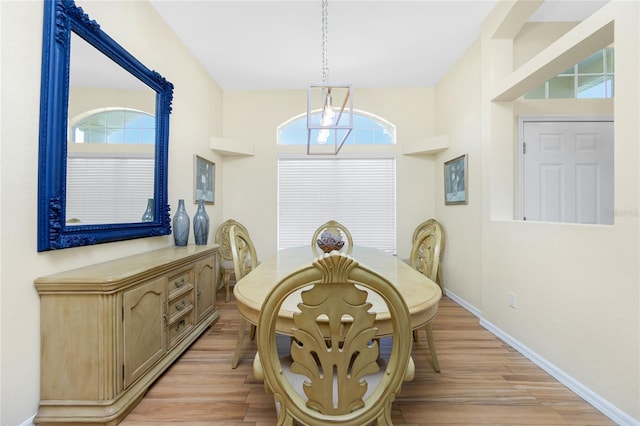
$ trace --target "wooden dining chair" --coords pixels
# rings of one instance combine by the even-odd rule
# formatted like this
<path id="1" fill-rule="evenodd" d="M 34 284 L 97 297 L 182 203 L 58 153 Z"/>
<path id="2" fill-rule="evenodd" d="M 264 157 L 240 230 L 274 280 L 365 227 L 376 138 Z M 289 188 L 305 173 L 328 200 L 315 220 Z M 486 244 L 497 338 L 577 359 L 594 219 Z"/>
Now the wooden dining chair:
<path id="1" fill-rule="evenodd" d="M 444 284 L 442 274 L 442 269 L 440 266 L 444 252 L 445 244 L 445 235 L 444 230 L 440 222 L 433 218 L 431 218 L 417 226 L 414 231 L 412 238 L 412 242 L 413 244 L 421 233 L 426 232 L 431 232 L 431 228 L 435 227 L 440 234 L 440 249 L 439 254 L 438 267 L 436 277 L 433 281 L 437 283 L 440 287 L 444 295 Z"/>
<path id="2" fill-rule="evenodd" d="M 426 228 L 418 235 L 413 243 L 409 261 L 410 266 L 435 282 L 437 278 L 437 274 L 439 269 L 440 249 L 442 241 L 442 235 L 439 226 L 433 225 Z M 434 342 L 431 321 L 424 326 L 431 355 L 433 366 L 435 371 L 440 372 L 440 368 Z M 418 341 L 418 330 L 414 330 L 413 335 L 415 341 Z"/>
<path id="3" fill-rule="evenodd" d="M 232 225 L 229 229 L 230 244 L 236 282 L 238 282 L 248 273 L 258 265 L 258 260 L 254 244 L 245 229 L 236 225 Z M 232 362 L 232 368 L 236 368 L 238 364 L 241 351 L 243 345 L 246 328 L 246 320 L 240 315 L 240 320 L 237 343 Z M 251 324 L 250 331 L 250 335 L 253 340 L 257 331 L 255 325 Z"/>
<path id="4" fill-rule="evenodd" d="M 317 242 L 322 233 L 326 231 L 341 238 L 342 239 L 346 238 L 345 247 L 343 247 L 343 251 L 348 254 L 350 254 L 353 248 L 353 239 L 350 232 L 345 226 L 338 222 L 334 220 L 330 220 L 325 223 L 319 226 L 314 233 L 311 242 L 312 249 L 313 249 L 315 254 L 318 255 L 322 253 L 322 250 L 318 247 Z"/>
<path id="5" fill-rule="evenodd" d="M 225 288 L 225 301 L 229 303 L 230 297 L 230 283 L 231 279 L 234 275 L 234 269 L 230 239 L 229 230 L 231 226 L 235 226 L 243 231 L 248 235 L 247 229 L 241 224 L 235 220 L 229 219 L 222 223 L 217 229 L 215 235 L 215 243 L 219 244 L 220 246 L 218 250 L 219 258 L 219 268 L 220 272 L 219 276 Z M 235 277 L 236 281 L 239 278 Z"/>
<path id="6" fill-rule="evenodd" d="M 415 370 L 410 354 L 412 345 L 409 311 L 403 297 L 392 283 L 344 253 L 335 251 L 320 256 L 310 265 L 297 270 L 280 281 L 266 297 L 258 321 L 258 352 L 254 361 L 254 375 L 265 382 L 265 389 L 274 396 L 278 413 L 278 425 L 302 424 L 307 425 L 333 424 L 338 425 L 361 425 L 366 424 L 391 425 L 391 404 L 399 392 L 403 381 L 413 379 Z M 280 310 L 287 297 L 302 290 L 298 311 L 293 313 L 294 326 L 288 354 L 279 354 L 276 324 Z M 393 326 L 392 344 L 387 355 L 381 354 L 375 321 L 376 316 L 370 300 L 374 292 L 387 305 Z"/>

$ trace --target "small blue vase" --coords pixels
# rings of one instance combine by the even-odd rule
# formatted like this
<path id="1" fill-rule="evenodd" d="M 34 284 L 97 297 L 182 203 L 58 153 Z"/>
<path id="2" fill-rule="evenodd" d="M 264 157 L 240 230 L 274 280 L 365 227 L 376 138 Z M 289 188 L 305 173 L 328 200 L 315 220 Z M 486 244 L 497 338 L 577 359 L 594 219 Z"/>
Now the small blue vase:
<path id="1" fill-rule="evenodd" d="M 154 211 L 155 203 L 153 198 L 149 198 L 148 201 L 147 207 L 141 219 L 142 222 L 153 222 L 154 220 Z"/>
<path id="2" fill-rule="evenodd" d="M 189 236 L 190 224 L 190 219 L 187 213 L 185 208 L 183 199 L 179 199 L 178 207 L 175 214 L 173 218 L 173 230 L 175 245 L 178 246 L 186 246 L 188 241 Z"/>
<path id="3" fill-rule="evenodd" d="M 208 240 L 209 228 L 209 218 L 204 205 L 204 202 L 201 198 L 198 202 L 198 206 L 195 214 L 193 223 L 194 229 L 194 236 L 196 245 L 206 245 Z"/>

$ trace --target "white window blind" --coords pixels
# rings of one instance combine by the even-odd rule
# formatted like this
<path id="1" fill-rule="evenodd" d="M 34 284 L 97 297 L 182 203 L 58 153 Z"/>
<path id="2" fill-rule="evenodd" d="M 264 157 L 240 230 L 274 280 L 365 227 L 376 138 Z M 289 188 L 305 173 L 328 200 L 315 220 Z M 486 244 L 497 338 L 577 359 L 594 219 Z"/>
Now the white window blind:
<path id="1" fill-rule="evenodd" d="M 278 249 L 295 246 L 310 245 L 313 234 L 317 227 L 329 220 L 336 220 L 348 228 L 356 245 L 374 247 L 396 254 L 396 181 L 395 158 L 283 158 L 278 159 Z"/>
<path id="2" fill-rule="evenodd" d="M 140 222 L 143 214 L 146 209 L 148 199 L 154 197 L 154 158 L 68 157 L 67 162 L 67 190 L 66 219 L 76 219 L 81 224 L 125 223 Z"/>

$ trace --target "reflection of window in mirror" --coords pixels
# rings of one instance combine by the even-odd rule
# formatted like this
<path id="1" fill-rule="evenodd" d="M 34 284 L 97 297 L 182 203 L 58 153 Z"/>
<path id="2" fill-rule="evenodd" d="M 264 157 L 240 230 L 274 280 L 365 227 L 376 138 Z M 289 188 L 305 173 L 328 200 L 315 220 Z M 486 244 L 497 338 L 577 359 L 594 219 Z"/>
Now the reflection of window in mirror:
<path id="1" fill-rule="evenodd" d="M 68 224 L 91 224 L 139 222 L 147 206 L 148 200 L 153 198 L 154 178 L 155 117 L 145 112 L 124 108 L 104 108 L 80 114 L 70 120 L 71 127 L 67 163 L 67 217 L 74 220 Z"/>
<path id="2" fill-rule="evenodd" d="M 139 111 L 123 108 L 115 108 L 113 109 L 106 109 L 97 113 L 93 113 L 73 126 L 70 134 L 72 143 L 98 143 L 121 144 L 155 144 L 155 117 L 151 114 Z"/>
<path id="3" fill-rule="evenodd" d="M 524 95 L 524 99 L 549 99 L 572 98 L 590 99 L 599 98 L 614 98 L 614 47 L 609 47 L 596 52 L 575 65 L 539 86 L 533 89 Z"/>

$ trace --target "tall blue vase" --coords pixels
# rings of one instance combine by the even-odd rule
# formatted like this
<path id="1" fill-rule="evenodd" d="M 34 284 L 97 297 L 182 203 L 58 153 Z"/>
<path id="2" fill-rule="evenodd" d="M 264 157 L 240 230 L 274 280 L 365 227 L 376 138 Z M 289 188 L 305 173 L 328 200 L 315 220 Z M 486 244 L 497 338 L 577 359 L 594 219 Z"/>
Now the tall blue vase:
<path id="1" fill-rule="evenodd" d="M 209 228 L 209 218 L 204 205 L 204 202 L 201 198 L 198 202 L 198 206 L 195 214 L 193 223 L 194 229 L 195 245 L 206 245 L 208 240 Z"/>
<path id="2" fill-rule="evenodd" d="M 175 245 L 178 246 L 186 246 L 188 242 L 190 226 L 190 219 L 187 213 L 185 208 L 183 199 L 179 199 L 178 207 L 175 214 L 173 218 L 173 230 Z"/>

